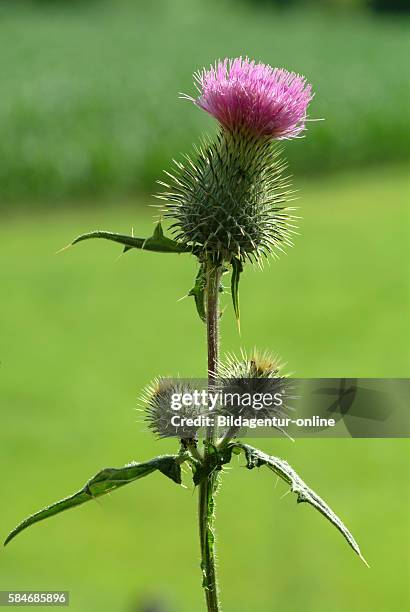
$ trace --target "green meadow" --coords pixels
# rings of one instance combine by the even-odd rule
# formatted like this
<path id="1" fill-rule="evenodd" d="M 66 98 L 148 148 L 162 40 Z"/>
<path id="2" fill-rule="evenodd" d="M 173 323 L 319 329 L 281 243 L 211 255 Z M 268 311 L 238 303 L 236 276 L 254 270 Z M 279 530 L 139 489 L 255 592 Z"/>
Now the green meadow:
<path id="1" fill-rule="evenodd" d="M 20 208 L 23 201 L 36 205 L 62 206 L 68 196 L 76 204 L 83 198 L 96 199 L 130 195 L 142 190 L 152 192 L 154 181 L 176 156 L 191 149 L 203 131 L 214 132 L 214 122 L 188 102 L 177 99 L 179 91 L 195 95 L 192 73 L 222 57 L 244 55 L 305 74 L 317 93 L 310 110 L 310 118 L 326 120 L 309 124 L 308 137 L 286 147 L 294 172 L 309 175 L 344 168 L 359 169 L 365 165 L 409 160 L 410 152 L 410 90 L 407 61 L 410 54 L 409 18 L 377 15 L 363 11 L 337 11 L 332 2 L 316 2 L 316 10 L 297 8 L 279 11 L 268 7 L 267 3 L 242 0 L 156 0 L 145 5 L 127 0 L 87 0 L 83 2 L 3 0 L 0 7 L 0 50 L 3 65 L 0 76 L 0 205 L 3 211 L 8 203 Z"/>
<path id="2" fill-rule="evenodd" d="M 97 241 L 81 244 L 56 255 L 56 251 L 84 230 L 102 228 L 145 235 L 152 230 L 150 199 L 119 201 L 100 208 L 83 200 L 76 207 L 5 216 L 0 228 L 1 344 L 0 391 L 1 402 L 0 459 L 2 471 L 1 536 L 28 514 L 79 489 L 97 470 L 175 450 L 174 441 L 156 441 L 147 431 L 136 408 L 140 389 L 158 374 L 202 377 L 205 372 L 204 330 L 190 297 L 179 301 L 192 285 L 196 267 L 191 256 L 131 252 L 121 257 L 117 245 Z M 357 538 L 372 569 L 366 568 L 348 547 L 339 533 L 310 507 L 301 506 L 267 470 L 246 471 L 243 459 L 235 460 L 228 469 L 218 496 L 217 542 L 224 609 L 228 612 L 271 611 L 352 612 L 402 610 L 409 604 L 408 578 L 409 496 L 402 483 L 409 450 L 406 440 L 276 440 L 257 440 L 262 449 L 287 459 L 341 516 Z M 301 189 L 300 232 L 293 249 L 262 271 L 248 266 L 241 284 L 242 338 L 238 335 L 228 294 L 224 298 L 222 352 L 257 346 L 277 352 L 296 376 L 401 377 L 409 376 L 407 263 L 402 259 L 408 226 L 409 173 L 407 167 L 400 167 L 296 182 Z M 0 552 L 0 589 L 70 589 L 72 611 L 79 612 L 143 611 L 143 602 L 156 597 L 168 603 L 164 610 L 187 612 L 202 609 L 195 495 L 187 473 L 183 489 L 157 473 L 102 499 L 33 527 Z"/>
<path id="3" fill-rule="evenodd" d="M 205 132 L 215 133 L 215 122 L 187 101 L 177 99 L 179 92 L 195 95 L 192 73 L 220 57 L 244 55 L 305 74 L 316 90 L 309 117 L 307 137 L 284 145 L 298 194 L 300 233 L 292 250 L 260 269 L 247 266 L 240 283 L 241 336 L 237 329 L 228 291 L 223 297 L 222 354 L 256 347 L 277 353 L 297 377 L 410 377 L 408 256 L 410 180 L 410 88 L 408 70 L 410 19 L 358 9 L 360 2 L 310 2 L 311 8 L 273 9 L 267 2 L 223 0 L 85 1 L 3 0 L 0 6 L 0 466 L 1 473 L 0 534 L 2 538 L 25 516 L 75 491 L 100 469 L 175 451 L 176 442 L 154 440 L 137 408 L 140 390 L 157 375 L 205 376 L 205 331 L 188 296 L 197 270 L 194 257 L 131 251 L 123 256 L 118 245 L 96 240 L 56 253 L 80 233 L 98 228 L 148 237 L 153 227 L 155 180 Z M 405 483 L 409 449 L 408 440 L 320 439 L 258 439 L 255 445 L 288 461 L 343 519 L 358 541 L 371 569 L 361 563 L 334 527 L 310 507 L 298 504 L 268 470 L 245 470 L 243 458 L 235 459 L 227 470 L 217 500 L 217 548 L 223 608 L 226 612 L 394 612 L 410 608 L 408 547 L 410 499 Z M 0 590 L 70 590 L 72 612 L 196 612 L 203 609 L 195 494 L 187 472 L 181 488 L 157 473 L 101 499 L 32 527 L 0 552 Z"/>

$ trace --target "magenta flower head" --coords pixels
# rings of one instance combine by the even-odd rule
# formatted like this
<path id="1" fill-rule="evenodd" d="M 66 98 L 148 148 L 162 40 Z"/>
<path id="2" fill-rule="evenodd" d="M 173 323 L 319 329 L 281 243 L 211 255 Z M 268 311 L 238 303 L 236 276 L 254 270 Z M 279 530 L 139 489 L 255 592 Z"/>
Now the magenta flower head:
<path id="1" fill-rule="evenodd" d="M 221 128 L 215 137 L 203 139 L 201 146 L 195 148 L 192 155 L 176 163 L 173 173 L 167 173 L 168 182 L 160 182 L 167 190 L 158 195 L 166 202 L 162 210 L 165 218 L 172 220 L 171 230 L 175 240 L 196 253 L 200 261 L 212 260 L 235 269 L 234 282 L 246 261 L 259 263 L 264 256 L 276 255 L 290 245 L 295 232 L 294 210 L 286 205 L 291 195 L 288 177 L 285 173 L 286 165 L 276 141 L 295 138 L 305 129 L 308 105 L 312 98 L 312 89 L 305 78 L 287 70 L 275 68 L 247 59 L 219 60 L 208 70 L 201 70 L 195 76 L 199 97 L 183 96 L 216 118 Z"/>
<path id="2" fill-rule="evenodd" d="M 203 70 L 194 75 L 200 95 L 197 99 L 186 96 L 198 106 L 216 118 L 227 131 L 245 130 L 257 136 L 265 136 L 277 139 L 288 139 L 296 137 L 304 130 L 308 105 L 313 96 L 311 87 L 304 77 L 292 72 L 253 61 L 247 59 L 238 58 L 231 60 L 219 61 L 208 70 Z"/>

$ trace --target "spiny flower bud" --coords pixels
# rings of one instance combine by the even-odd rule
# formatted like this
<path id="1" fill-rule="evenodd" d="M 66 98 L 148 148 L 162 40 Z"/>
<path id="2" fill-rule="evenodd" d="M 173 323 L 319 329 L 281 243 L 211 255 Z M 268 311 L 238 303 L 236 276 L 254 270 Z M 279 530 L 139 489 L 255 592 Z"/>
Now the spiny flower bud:
<path id="1" fill-rule="evenodd" d="M 219 372 L 219 376 L 222 378 L 238 380 L 245 379 L 272 379 L 285 378 L 279 374 L 284 366 L 278 356 L 273 356 L 267 351 L 260 351 L 255 348 L 249 356 L 242 350 L 240 359 L 232 354 L 228 354 L 225 359 L 220 365 Z"/>
<path id="2" fill-rule="evenodd" d="M 280 151 L 272 145 L 272 140 L 295 137 L 304 129 L 307 105 L 311 98 L 311 90 L 303 78 L 297 75 L 239 58 L 235 60 L 221 62 L 209 71 L 204 71 L 196 77 L 201 90 L 198 100 L 185 96 L 215 117 L 220 122 L 220 131 L 215 141 L 204 140 L 191 156 L 185 156 L 185 163 L 176 162 L 176 172 L 167 174 L 171 180 L 170 184 L 161 182 L 168 190 L 158 196 L 167 201 L 163 209 L 165 217 L 175 219 L 171 228 L 177 241 L 190 245 L 195 253 L 203 260 L 210 257 L 220 262 L 230 262 L 234 259 L 255 261 L 292 243 L 291 238 L 295 228 L 290 210 L 285 205 L 290 195 L 288 178 L 283 175 L 286 165 L 280 158 Z"/>
<path id="3" fill-rule="evenodd" d="M 273 357 L 267 352 L 260 352 L 255 349 L 249 357 L 243 351 L 240 360 L 233 355 L 228 355 L 225 361 L 220 366 L 219 374 L 224 394 L 232 394 L 232 398 L 239 398 L 236 404 L 228 407 L 228 414 L 239 414 L 245 417 L 255 417 L 268 418 L 285 414 L 284 410 L 286 406 L 286 395 L 289 390 L 289 379 L 280 373 L 283 366 L 278 357 Z M 260 402 L 265 395 L 276 400 L 265 404 L 261 403 L 255 412 L 255 407 L 246 405 L 240 398 L 245 397 L 257 397 Z"/>
<path id="4" fill-rule="evenodd" d="M 198 430 L 194 427 L 178 427 L 172 424 L 172 417 L 177 414 L 182 417 L 190 418 L 194 418 L 198 416 L 198 408 L 190 406 L 181 406 L 177 413 L 173 408 L 173 397 L 182 397 L 185 393 L 192 394 L 193 389 L 184 381 L 175 381 L 175 379 L 157 378 L 148 385 L 143 391 L 140 398 L 139 405 L 145 409 L 145 420 L 148 424 L 148 428 L 152 430 L 160 438 L 173 437 L 177 434 L 180 439 L 187 440 L 195 439 Z"/>
<path id="5" fill-rule="evenodd" d="M 168 202 L 163 210 L 165 217 L 175 219 L 171 228 L 177 240 L 191 245 L 204 256 L 211 254 L 229 263 L 235 256 L 242 261 L 249 260 L 254 261 L 276 249 L 283 250 L 281 245 L 292 245 L 291 237 L 295 229 L 289 209 L 284 205 L 289 196 L 289 181 L 282 175 L 286 165 L 280 158 L 280 153 L 266 138 L 260 139 L 240 131 L 228 132 L 221 130 L 215 142 L 203 141 L 202 146 L 196 150 L 195 159 L 187 156 L 185 165 L 176 161 L 177 171 L 174 175 L 167 173 L 172 180 L 171 184 L 161 183 L 170 190 L 160 195 Z"/>

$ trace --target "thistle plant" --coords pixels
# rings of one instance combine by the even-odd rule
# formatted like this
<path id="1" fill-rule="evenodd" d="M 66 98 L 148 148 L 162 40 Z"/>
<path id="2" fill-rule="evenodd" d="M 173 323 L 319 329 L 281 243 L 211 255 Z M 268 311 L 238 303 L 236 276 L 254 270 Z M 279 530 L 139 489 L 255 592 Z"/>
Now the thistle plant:
<path id="1" fill-rule="evenodd" d="M 239 283 L 245 264 L 261 264 L 266 257 L 277 255 L 291 244 L 296 231 L 294 209 L 288 205 L 292 195 L 285 162 L 277 141 L 300 137 L 306 128 L 308 106 L 313 96 L 311 87 L 303 76 L 246 59 L 223 60 L 195 75 L 198 97 L 182 96 L 214 117 L 218 123 L 217 136 L 203 139 L 190 154 L 175 162 L 165 181 L 159 181 L 164 190 L 160 194 L 160 217 L 151 236 L 143 238 L 96 230 L 77 237 L 71 244 L 91 239 L 105 239 L 119 243 L 125 252 L 134 249 L 170 254 L 184 254 L 196 258 L 198 266 L 196 277 L 188 295 L 193 297 L 199 317 L 206 327 L 208 368 L 207 377 L 208 392 L 217 389 L 221 383 L 240 389 L 249 384 L 254 388 L 273 380 L 279 388 L 285 383 L 278 360 L 256 350 L 252 353 L 220 360 L 219 354 L 220 296 L 224 289 L 222 278 L 229 274 L 233 309 L 239 325 Z M 121 468 L 105 468 L 89 480 L 80 491 L 34 514 L 19 524 L 8 536 L 6 543 L 32 524 L 96 498 L 152 473 L 157 470 L 176 483 L 181 485 L 181 465 L 187 464 L 198 493 L 199 528 L 202 580 L 208 612 L 217 612 L 220 608 L 215 562 L 215 496 L 225 468 L 235 455 L 243 455 L 248 469 L 266 467 L 284 481 L 296 495 L 297 501 L 312 505 L 338 529 L 358 556 L 365 562 L 356 541 L 337 515 L 300 477 L 287 462 L 240 441 L 238 427 L 228 427 L 221 430 L 212 425 L 203 430 L 193 427 L 178 429 L 179 446 L 176 454 L 159 456 L 142 463 L 133 462 Z M 146 388 L 141 397 L 149 429 L 160 437 L 170 435 L 171 398 L 175 395 L 190 391 L 189 381 L 158 378 Z M 185 408 L 185 416 L 193 416 L 192 408 Z M 167 237 L 163 229 L 163 219 L 167 222 Z"/>

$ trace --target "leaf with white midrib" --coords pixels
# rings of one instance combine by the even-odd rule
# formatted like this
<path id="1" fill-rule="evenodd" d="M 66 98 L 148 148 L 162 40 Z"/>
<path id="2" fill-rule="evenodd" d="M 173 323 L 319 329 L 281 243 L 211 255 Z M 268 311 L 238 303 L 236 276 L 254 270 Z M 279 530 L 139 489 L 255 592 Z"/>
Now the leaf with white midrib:
<path id="1" fill-rule="evenodd" d="M 181 484 L 181 472 L 180 461 L 177 455 L 164 455 L 143 463 L 132 463 L 127 465 L 122 468 L 105 468 L 99 472 L 85 484 L 83 488 L 76 493 L 48 506 L 24 520 L 9 534 L 4 543 L 6 545 L 23 530 L 36 523 L 52 516 L 106 494 L 129 483 L 148 475 L 157 470 L 178 484 Z"/>
<path id="2" fill-rule="evenodd" d="M 247 467 L 250 469 L 265 465 L 286 482 L 291 487 L 291 491 L 297 494 L 297 503 L 306 502 L 314 507 L 334 525 L 342 534 L 350 546 L 364 563 L 369 567 L 368 563 L 363 556 L 355 539 L 339 517 L 333 511 L 322 498 L 318 495 L 306 484 L 289 464 L 284 460 L 267 454 L 246 444 L 236 443 L 232 447 L 243 450 L 247 460 Z"/>
<path id="3" fill-rule="evenodd" d="M 102 239 L 112 241 L 120 244 L 124 246 L 123 253 L 133 249 L 139 249 L 148 251 L 168 253 L 194 253 L 195 249 L 188 245 L 174 240 L 165 236 L 162 229 L 161 222 L 158 222 L 154 229 L 153 235 L 147 238 L 143 238 L 121 234 L 113 232 L 100 230 L 91 231 L 81 235 L 76 238 L 68 245 L 61 250 L 64 250 L 80 242 L 91 239 Z"/>

